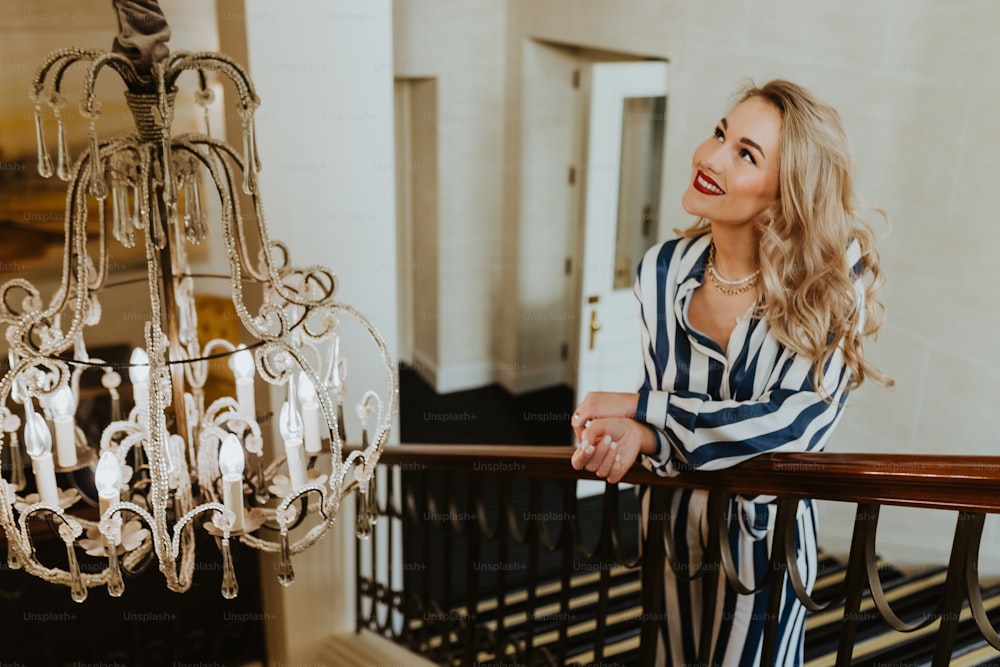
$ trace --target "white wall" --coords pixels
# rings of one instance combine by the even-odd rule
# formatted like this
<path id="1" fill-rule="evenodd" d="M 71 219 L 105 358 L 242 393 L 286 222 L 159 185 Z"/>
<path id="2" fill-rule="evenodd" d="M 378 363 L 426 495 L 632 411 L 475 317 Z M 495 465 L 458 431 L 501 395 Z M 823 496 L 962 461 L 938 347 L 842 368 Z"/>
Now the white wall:
<path id="1" fill-rule="evenodd" d="M 437 77 L 438 184 L 437 225 L 431 228 L 441 260 L 433 267 L 424 266 L 425 258 L 417 258 L 414 271 L 437 271 L 438 294 L 433 312 L 419 306 L 413 316 L 420 326 L 437 325 L 436 350 L 418 335 L 414 357 L 419 369 L 434 381 L 441 393 L 491 383 L 495 371 L 494 351 L 501 334 L 493 324 L 493 303 L 505 287 L 498 272 L 482 269 L 500 264 L 501 220 L 504 175 L 510 167 L 501 161 L 504 136 L 504 47 L 505 3 L 489 0 L 423 0 L 416 2 L 402 0 L 394 5 L 394 74 L 399 78 Z M 412 165 L 403 165 L 403 170 L 423 168 L 418 155 Z M 419 220 L 421 211 L 414 211 L 414 219 Z"/>
<path id="2" fill-rule="evenodd" d="M 498 160 L 516 170 L 519 163 L 519 66 L 523 41 L 529 38 L 668 59 L 671 70 L 661 239 L 689 221 L 678 203 L 689 178 L 691 150 L 708 134 L 742 81 L 780 76 L 800 82 L 839 109 L 856 152 L 859 193 L 889 211 L 895 225 L 881 242 L 889 318 L 878 343 L 870 346 L 871 358 L 898 382 L 891 392 L 872 385 L 857 390 L 829 447 L 833 451 L 996 454 L 999 442 L 988 418 L 1000 381 L 1000 348 L 994 344 L 1000 321 L 1000 283 L 992 278 L 1000 232 L 995 220 L 1000 191 L 991 184 L 1000 169 L 1000 75 L 992 64 L 1000 60 L 1000 41 L 995 39 L 1000 7 L 988 0 L 912 0 L 821 2 L 817 0 L 706 0 L 694 3 L 677 0 L 588 0 L 510 0 L 507 16 L 505 88 L 507 116 L 499 154 L 491 150 L 442 155 L 442 169 L 451 174 L 449 190 L 462 195 L 450 204 L 448 192 L 442 192 L 442 210 L 470 201 L 495 202 L 495 184 L 480 179 Z M 471 51 L 453 51 L 455 63 L 439 60 L 467 34 L 483 35 L 488 20 L 500 31 L 502 18 L 457 13 L 458 4 L 434 0 L 408 0 L 396 18 L 397 73 L 419 61 L 422 74 L 442 76 L 442 136 L 454 131 L 479 148 L 492 147 L 497 129 L 493 116 L 484 117 L 478 133 L 468 111 L 497 103 L 487 88 L 493 84 L 493 67 L 463 92 L 454 68 L 472 68 Z M 948 514 L 887 510 L 878 548 L 898 561 L 942 560 L 955 520 Z M 484 316 L 480 307 L 466 313 L 470 336 L 481 340 L 482 322 L 505 322 L 492 359 L 516 359 L 515 306 L 495 299 L 498 316 Z M 826 506 L 821 538 L 830 546 L 844 545 L 851 508 Z M 517 237 L 517 178 L 508 174 L 500 238 Z M 1000 535 L 991 520 L 984 535 L 984 554 L 1000 547 Z M 493 32 L 480 48 L 493 52 Z M 453 260 L 443 247 L 441 265 Z M 454 343 L 458 350 L 474 342 Z"/>
<path id="3" fill-rule="evenodd" d="M 339 300 L 356 307 L 375 324 L 394 354 L 396 337 L 396 228 L 394 203 L 391 0 L 298 0 L 292 3 L 247 0 L 245 12 L 249 69 L 261 101 L 257 132 L 259 153 L 264 166 L 259 179 L 271 234 L 289 245 L 294 265 L 321 264 L 333 268 L 340 282 Z M 331 534 L 309 550 L 293 559 L 297 580 L 290 588 L 281 588 L 263 563 L 264 596 L 268 612 L 268 654 L 272 663 L 307 661 L 334 631 L 353 628 L 353 527 L 350 521 L 337 521 Z M 363 337 L 346 335 L 341 349 L 350 359 L 347 400 L 348 424 L 353 423 L 353 406 L 366 389 L 384 387 L 384 376 L 373 358 L 357 353 Z"/>

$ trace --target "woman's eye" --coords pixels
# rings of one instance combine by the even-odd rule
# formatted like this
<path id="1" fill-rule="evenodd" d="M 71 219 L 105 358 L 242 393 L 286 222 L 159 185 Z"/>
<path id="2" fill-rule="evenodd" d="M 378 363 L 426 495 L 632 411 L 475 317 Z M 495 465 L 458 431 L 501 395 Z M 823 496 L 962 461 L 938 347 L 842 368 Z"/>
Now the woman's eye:
<path id="1" fill-rule="evenodd" d="M 714 131 L 714 136 L 721 144 L 724 140 L 724 134 L 721 128 L 716 127 Z"/>
<path id="2" fill-rule="evenodd" d="M 756 160 L 754 158 L 752 154 L 749 150 L 744 148 L 739 151 L 740 158 L 752 164 L 756 164 Z"/>

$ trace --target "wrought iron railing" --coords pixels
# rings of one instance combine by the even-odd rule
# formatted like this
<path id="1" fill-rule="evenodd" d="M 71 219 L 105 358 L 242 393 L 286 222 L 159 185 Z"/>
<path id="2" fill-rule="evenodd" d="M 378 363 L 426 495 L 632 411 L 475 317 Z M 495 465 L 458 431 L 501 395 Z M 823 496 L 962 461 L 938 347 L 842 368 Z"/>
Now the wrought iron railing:
<path id="1" fill-rule="evenodd" d="M 781 587 L 786 577 L 807 608 L 815 611 L 831 604 L 844 604 L 835 664 L 850 665 L 864 596 L 870 594 L 880 615 L 892 628 L 904 632 L 937 623 L 933 665 L 949 665 L 963 607 L 967 606 L 983 639 L 1000 651 L 1000 638 L 983 603 L 978 563 L 985 516 L 1000 512 L 1000 457 L 933 456 L 801 453 L 763 455 L 726 471 L 686 472 L 674 478 L 660 478 L 636 465 L 620 486 L 607 486 L 602 496 L 578 498 L 577 481 L 593 477 L 570 468 L 568 447 L 405 445 L 388 448 L 381 458 L 387 493 L 379 500 L 379 528 L 358 549 L 358 626 L 386 636 L 441 665 L 490 665 L 653 664 L 657 632 L 665 613 L 662 590 L 665 563 L 681 572 L 691 567 L 670 561 L 669 496 L 674 487 L 710 489 L 709 541 L 701 572 L 726 571 L 726 585 L 742 588 L 725 544 L 726 514 L 733 494 L 775 495 L 777 508 L 770 568 L 758 585 L 770 588 L 762 665 L 773 663 Z M 914 624 L 899 618 L 883 591 L 875 549 L 880 507 L 887 505 L 954 511 L 957 521 L 941 600 Z M 794 553 L 795 511 L 801 498 L 855 503 L 857 507 L 846 576 L 834 599 L 816 602 L 802 584 Z M 649 524 L 640 548 L 636 486 L 650 486 L 650 505 L 642 511 Z M 635 587 L 641 588 L 641 608 L 622 608 L 621 599 L 634 598 Z M 711 640 L 709 630 L 700 638 L 703 663 Z"/>

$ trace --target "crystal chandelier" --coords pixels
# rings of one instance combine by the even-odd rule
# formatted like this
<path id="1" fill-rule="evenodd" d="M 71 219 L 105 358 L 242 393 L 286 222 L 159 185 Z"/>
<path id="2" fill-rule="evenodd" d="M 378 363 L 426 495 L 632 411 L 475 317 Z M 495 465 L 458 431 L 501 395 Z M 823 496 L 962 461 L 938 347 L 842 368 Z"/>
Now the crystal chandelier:
<path id="1" fill-rule="evenodd" d="M 286 246 L 268 237 L 258 180 L 254 114 L 259 101 L 246 71 L 219 53 L 167 52 L 168 29 L 154 0 L 144 0 L 149 16 L 130 16 L 149 39 L 139 54 L 70 48 L 54 52 L 43 62 L 30 87 L 35 114 L 39 174 L 67 181 L 62 283 L 47 299 L 33 283 L 17 277 L 0 286 L 0 324 L 5 328 L 10 367 L 0 382 L 0 448 L 8 448 L 9 474 L 0 477 L 0 522 L 6 535 L 8 565 L 70 588 L 72 599 L 83 602 L 90 587 L 105 586 L 111 596 L 122 596 L 126 575 L 156 561 L 169 589 L 183 593 L 193 581 L 197 532 L 210 533 L 222 551 L 222 596 L 237 596 L 230 540 L 279 555 L 278 578 L 285 586 L 294 580 L 291 557 L 315 544 L 331 526 L 346 494 L 358 493 L 358 537 L 367 537 L 374 521 L 374 472 L 396 409 L 397 380 L 386 345 L 371 323 L 352 307 L 335 300 L 336 276 L 324 266 L 293 267 Z M 144 247 L 150 317 L 127 365 L 89 356 L 83 332 L 101 322 L 100 292 L 115 285 L 109 260 L 113 244 Z M 198 341 L 194 281 L 186 246 L 204 242 L 210 231 L 203 189 L 217 193 L 221 207 L 220 224 L 233 303 L 248 344 L 222 339 Z M 189 70 L 197 84 L 193 99 L 206 110 L 215 102 L 208 72 L 229 80 L 236 89 L 242 133 L 241 152 L 206 133 L 171 134 L 178 78 Z M 344 401 L 347 383 L 347 361 L 341 353 L 342 321 L 355 320 L 386 371 L 384 392 L 367 391 L 357 406 L 362 444 L 345 455 Z M 109 69 L 122 79 L 136 132 L 110 138 L 99 138 L 100 105 L 94 83 Z M 72 163 L 63 114 L 65 72 L 76 64 L 85 68 L 79 108 L 89 125 L 89 146 Z M 89 440 L 74 417 L 83 372 L 98 372 L 110 406 L 99 442 Z M 287 397 L 278 416 L 282 444 L 266 454 L 267 422 L 255 409 L 254 378 L 282 387 Z M 205 387 L 210 360 L 228 358 L 236 392 L 206 404 Z M 51 531 L 66 545 L 66 567 L 50 567 L 39 560 L 33 541 L 38 530 Z M 54 165 L 44 135 L 43 106 L 57 119 L 57 158 Z M 119 391 L 125 368 L 132 385 L 131 409 Z M 257 286 L 260 306 L 247 306 L 245 283 Z M 79 551 L 95 557 L 100 567 L 80 568 Z M 240 200 L 252 202 L 252 223 L 245 222 Z M 97 232 L 87 226 L 90 206 L 98 211 Z"/>

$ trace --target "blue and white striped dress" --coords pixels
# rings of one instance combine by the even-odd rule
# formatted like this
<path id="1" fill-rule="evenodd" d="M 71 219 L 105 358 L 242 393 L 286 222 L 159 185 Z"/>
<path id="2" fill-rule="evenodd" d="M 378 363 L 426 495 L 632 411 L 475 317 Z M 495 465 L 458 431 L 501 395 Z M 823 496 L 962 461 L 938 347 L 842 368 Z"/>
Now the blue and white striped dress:
<path id="1" fill-rule="evenodd" d="M 692 292 L 702 284 L 711 238 L 710 233 L 691 239 L 675 239 L 649 249 L 640 265 L 635 288 L 641 311 L 644 381 L 639 393 L 637 419 L 653 428 L 660 444 L 656 456 L 644 457 L 644 465 L 661 475 L 672 475 L 683 469 L 713 470 L 732 466 L 761 453 L 779 451 L 816 451 L 822 448 L 841 415 L 850 375 L 838 350 L 826 366 L 823 381 L 829 400 L 814 389 L 812 362 L 789 351 L 772 336 L 766 320 L 754 319 L 748 314 L 738 319 L 725 350 L 688 324 L 687 311 Z M 768 591 L 744 596 L 732 591 L 719 571 L 711 664 L 759 666 Z M 659 652 L 659 664 L 685 665 L 697 662 L 702 610 L 702 581 L 678 579 L 669 564 L 666 569 L 666 621 Z M 742 581 L 751 587 L 766 573 L 776 506 L 772 497 L 734 497 L 730 520 L 729 541 Z M 670 515 L 678 561 L 695 568 L 701 562 L 703 545 L 707 543 L 707 491 L 679 489 L 673 493 Z M 802 664 L 805 610 L 786 583 L 783 595 L 776 666 Z M 813 504 L 805 500 L 799 506 L 796 546 L 804 583 L 811 590 L 816 574 L 816 519 Z M 856 242 L 848 250 L 848 266 L 855 266 L 861 255 Z"/>

